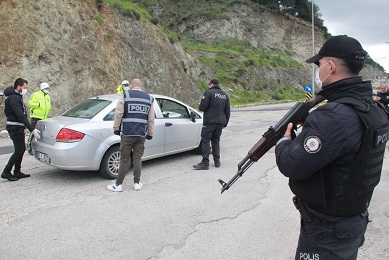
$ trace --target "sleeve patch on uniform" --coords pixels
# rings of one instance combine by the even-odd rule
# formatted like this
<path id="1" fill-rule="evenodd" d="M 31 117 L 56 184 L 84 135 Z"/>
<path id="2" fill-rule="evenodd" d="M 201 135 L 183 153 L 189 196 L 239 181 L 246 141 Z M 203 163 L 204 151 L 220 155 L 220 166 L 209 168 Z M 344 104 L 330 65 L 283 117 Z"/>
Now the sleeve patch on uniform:
<path id="1" fill-rule="evenodd" d="M 319 138 L 316 136 L 308 136 L 304 141 L 304 149 L 309 153 L 313 154 L 319 152 L 321 148 L 322 144 L 320 138 Z"/>

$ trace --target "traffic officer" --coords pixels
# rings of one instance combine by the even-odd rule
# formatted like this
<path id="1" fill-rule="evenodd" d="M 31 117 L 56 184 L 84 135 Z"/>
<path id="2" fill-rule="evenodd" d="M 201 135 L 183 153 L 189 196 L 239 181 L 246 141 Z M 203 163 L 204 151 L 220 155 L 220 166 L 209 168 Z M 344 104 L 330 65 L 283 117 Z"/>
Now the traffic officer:
<path id="1" fill-rule="evenodd" d="M 52 107 L 50 95 L 49 96 L 50 87 L 48 83 L 44 82 L 40 84 L 40 90 L 32 94 L 32 95 L 28 103 L 28 106 L 30 110 L 31 125 L 35 128 L 36 125 L 39 120 L 47 119 L 50 111 Z M 31 144 L 33 137 L 33 135 L 34 134 L 30 133 L 27 144 L 27 149 L 29 153 L 29 154 L 33 155 L 32 150 Z"/>
<path id="2" fill-rule="evenodd" d="M 27 111 L 22 98 L 27 92 L 28 81 L 21 78 L 18 78 L 15 82 L 13 88 L 12 86 L 5 89 L 4 93 L 6 97 L 4 110 L 7 120 L 6 130 L 8 131 L 9 135 L 13 142 L 14 148 L 14 152 L 10 158 L 1 175 L 1 178 L 11 181 L 16 181 L 21 178 L 30 177 L 30 174 L 21 173 L 21 165 L 24 153 L 26 149 L 24 129 L 27 127 L 30 132 L 32 132 L 35 138 L 40 138 L 40 132 L 31 125 L 27 118 Z M 14 169 L 13 175 L 11 172 L 13 167 Z"/>
<path id="3" fill-rule="evenodd" d="M 227 126 L 230 116 L 230 103 L 229 96 L 220 88 L 218 79 L 212 79 L 209 84 L 209 89 L 204 93 L 198 109 L 204 112 L 203 125 L 201 133 L 202 161 L 198 164 L 192 166 L 197 170 L 209 170 L 209 157 L 211 150 L 211 144 L 212 146 L 212 153 L 215 167 L 221 167 L 220 156 L 220 137 L 222 133 L 222 129 Z"/>
<path id="4" fill-rule="evenodd" d="M 115 110 L 114 125 L 114 134 L 121 136 L 120 149 L 121 154 L 118 175 L 115 183 L 107 186 L 107 189 L 114 192 L 121 192 L 125 175 L 128 171 L 131 154 L 132 152 L 134 169 L 133 187 L 135 191 L 140 190 L 143 186 L 140 180 L 142 163 L 141 158 L 144 152 L 144 144 L 146 139 L 150 141 L 153 137 L 155 117 L 153 104 L 154 100 L 150 95 L 142 91 L 142 84 L 140 78 L 135 78 L 131 80 L 130 87 L 132 91 L 124 90 L 123 94 L 119 99 Z"/>
<path id="5" fill-rule="evenodd" d="M 372 86 L 370 81 L 364 81 L 358 75 L 363 67 L 367 54 L 356 39 L 343 35 L 331 37 L 325 42 L 318 54 L 305 61 L 317 65 L 316 76 L 316 86 L 322 89 L 318 94 L 327 99 L 328 103 L 319 107 L 308 115 L 301 132 L 293 141 L 291 138 L 292 124 L 289 124 L 284 137 L 279 140 L 275 148 L 276 162 L 281 173 L 289 178 L 289 185 L 295 196 L 293 200 L 301 215 L 301 229 L 295 259 L 357 259 L 358 249 L 363 243 L 368 221 L 368 208 L 374 189 L 380 179 L 386 143 L 389 130 L 389 124 L 382 105 L 372 99 Z"/>
<path id="6" fill-rule="evenodd" d="M 124 94 L 122 93 L 126 90 L 129 90 L 129 85 L 130 85 L 129 81 L 125 80 L 123 80 L 121 84 L 117 87 L 116 92 L 117 90 L 117 94 Z"/>

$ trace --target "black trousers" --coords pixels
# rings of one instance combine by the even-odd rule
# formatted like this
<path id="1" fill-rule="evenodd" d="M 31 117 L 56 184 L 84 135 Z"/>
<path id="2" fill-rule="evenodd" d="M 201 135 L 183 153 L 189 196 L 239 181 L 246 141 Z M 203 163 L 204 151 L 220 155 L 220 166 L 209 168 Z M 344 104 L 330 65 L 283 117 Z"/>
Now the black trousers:
<path id="1" fill-rule="evenodd" d="M 9 159 L 8 163 L 7 164 L 4 169 L 4 172 L 11 173 L 12 168 L 14 167 L 14 175 L 21 172 L 21 165 L 24 153 L 26 149 L 24 127 L 15 127 L 13 126 L 9 129 L 7 125 L 7 130 L 11 139 L 12 139 L 14 147 L 14 152 Z"/>
<path id="2" fill-rule="evenodd" d="M 219 162 L 220 160 L 220 137 L 222 133 L 222 130 L 224 126 L 223 124 L 205 124 L 207 125 L 203 125 L 201 133 L 202 149 L 202 163 L 209 165 L 209 156 L 211 152 L 211 144 L 212 146 L 212 152 L 213 158 L 215 162 Z"/>
<path id="3" fill-rule="evenodd" d="M 360 215 L 349 217 L 333 217 L 319 213 L 315 214 L 313 223 L 306 223 L 302 218 L 301 223 L 300 234 L 295 259 L 298 260 L 314 260 L 318 259 L 323 260 L 353 260 L 357 259 L 358 252 L 358 248 L 364 244 L 364 235 L 367 227 L 368 217 Z"/>
<path id="4" fill-rule="evenodd" d="M 27 143 L 27 147 L 28 151 L 32 151 L 31 143 L 34 136 L 32 132 L 30 132 Z M 35 127 L 38 121 L 42 119 L 35 118 L 31 118 L 31 124 L 34 129 L 35 129 Z"/>

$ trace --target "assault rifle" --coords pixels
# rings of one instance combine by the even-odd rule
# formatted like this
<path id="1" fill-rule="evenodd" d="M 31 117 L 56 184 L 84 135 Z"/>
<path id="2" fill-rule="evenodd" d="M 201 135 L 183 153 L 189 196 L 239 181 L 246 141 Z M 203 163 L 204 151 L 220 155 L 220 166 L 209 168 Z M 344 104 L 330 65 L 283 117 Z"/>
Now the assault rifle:
<path id="1" fill-rule="evenodd" d="M 243 174 L 253 163 L 257 161 L 275 145 L 279 139 L 283 137 L 289 123 L 293 123 L 293 129 L 296 130 L 299 125 L 302 125 L 308 115 L 310 110 L 316 105 L 325 100 L 321 95 L 316 95 L 314 98 L 307 101 L 301 101 L 295 104 L 292 108 L 274 127 L 270 126 L 268 130 L 264 133 L 261 139 L 251 148 L 246 156 L 238 165 L 238 171 L 236 175 L 227 183 L 220 179 L 218 181 L 222 186 L 221 193 L 229 189 Z M 294 131 L 292 131 L 292 138 L 296 137 L 295 136 Z"/>

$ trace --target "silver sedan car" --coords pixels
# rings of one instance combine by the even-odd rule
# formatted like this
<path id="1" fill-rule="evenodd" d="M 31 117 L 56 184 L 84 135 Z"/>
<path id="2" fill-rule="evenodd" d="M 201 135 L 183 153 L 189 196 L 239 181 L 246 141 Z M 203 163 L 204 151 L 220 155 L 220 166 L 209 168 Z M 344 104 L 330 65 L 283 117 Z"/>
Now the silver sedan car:
<path id="1" fill-rule="evenodd" d="M 86 100 L 68 110 L 59 116 L 44 120 L 39 120 L 36 127 L 41 133 L 41 138 L 32 140 L 32 146 L 35 157 L 39 161 L 65 170 L 84 171 L 99 171 L 104 178 L 113 179 L 117 177 L 120 159 L 120 137 L 113 134 L 113 123 L 116 105 L 120 95 L 113 94 L 93 97 Z M 202 113 L 187 105 L 175 99 L 165 96 L 151 94 L 154 98 L 155 119 L 155 127 L 153 140 L 146 140 L 144 154 L 141 160 L 147 160 L 173 154 L 196 149 L 201 150 L 201 144 Z"/>

